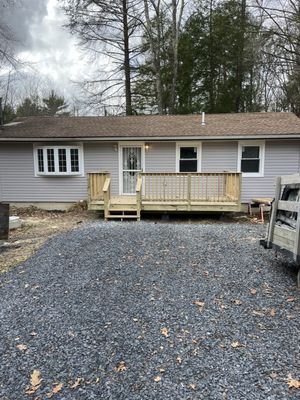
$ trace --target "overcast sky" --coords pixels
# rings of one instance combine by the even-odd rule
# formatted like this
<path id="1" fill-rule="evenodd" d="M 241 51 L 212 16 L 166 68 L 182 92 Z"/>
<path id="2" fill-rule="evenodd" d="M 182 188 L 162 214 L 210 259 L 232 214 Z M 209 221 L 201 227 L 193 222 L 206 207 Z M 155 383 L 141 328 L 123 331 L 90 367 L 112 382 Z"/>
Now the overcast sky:
<path id="1" fill-rule="evenodd" d="M 4 13 L 2 13 L 2 17 L 13 33 L 19 42 L 17 45 L 19 56 L 23 61 L 27 61 L 33 63 L 32 68 L 25 68 L 27 73 L 39 77 L 43 80 L 53 82 L 55 89 L 69 99 L 78 94 L 78 90 L 72 81 L 79 81 L 90 75 L 91 67 L 88 63 L 88 61 L 76 45 L 76 38 L 71 36 L 63 26 L 64 22 L 66 22 L 64 13 L 59 7 L 59 0 L 18 0 L 17 7 L 8 9 L 4 8 Z M 0 3 L 5 0 L 0 0 Z"/>

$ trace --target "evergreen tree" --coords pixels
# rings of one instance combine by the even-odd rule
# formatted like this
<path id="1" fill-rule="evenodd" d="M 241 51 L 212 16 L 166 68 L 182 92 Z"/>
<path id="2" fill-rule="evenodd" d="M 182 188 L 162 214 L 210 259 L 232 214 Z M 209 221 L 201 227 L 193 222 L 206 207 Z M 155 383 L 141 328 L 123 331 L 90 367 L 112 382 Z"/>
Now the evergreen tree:
<path id="1" fill-rule="evenodd" d="M 68 104 L 65 101 L 64 97 L 61 97 L 54 92 L 54 90 L 52 90 L 47 98 L 43 98 L 43 102 L 45 106 L 43 110 L 43 114 L 51 116 L 58 115 L 60 115 L 69 116 L 69 112 L 64 111 L 68 108 Z"/>
<path id="2" fill-rule="evenodd" d="M 31 97 L 26 97 L 23 101 L 17 108 L 17 116 L 20 117 L 36 116 L 41 115 L 42 111 L 42 109 L 39 102 L 39 98 L 37 96 L 33 96 Z"/>
<path id="3" fill-rule="evenodd" d="M 3 108 L 3 120 L 4 124 L 8 123 L 14 120 L 16 116 L 15 110 L 14 109 L 10 104 L 6 104 Z"/>

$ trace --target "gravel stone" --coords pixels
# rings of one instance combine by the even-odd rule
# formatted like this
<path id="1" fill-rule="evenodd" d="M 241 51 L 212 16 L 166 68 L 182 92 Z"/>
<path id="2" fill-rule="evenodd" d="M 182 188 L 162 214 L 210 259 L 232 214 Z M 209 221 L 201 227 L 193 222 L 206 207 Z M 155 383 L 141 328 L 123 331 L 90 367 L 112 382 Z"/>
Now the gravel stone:
<path id="1" fill-rule="evenodd" d="M 53 399 L 158 400 L 217 400 L 266 399 L 273 400 L 300 399 L 300 389 L 289 388 L 287 383 L 288 375 L 300 381 L 299 313 L 299 292 L 296 286 L 297 267 L 281 256 L 259 246 L 259 239 L 265 235 L 265 227 L 260 225 L 223 223 L 213 224 L 199 224 L 98 222 L 85 225 L 52 238 L 30 259 L 0 277 L 0 400 L 14 400 L 30 398 L 47 399 L 55 385 L 63 383 L 62 390 L 53 395 Z M 24 393 L 30 385 L 30 376 L 35 369 L 40 371 L 42 380 L 34 395 Z M 18 343 L 27 346 L 27 350 L 17 349 Z"/>

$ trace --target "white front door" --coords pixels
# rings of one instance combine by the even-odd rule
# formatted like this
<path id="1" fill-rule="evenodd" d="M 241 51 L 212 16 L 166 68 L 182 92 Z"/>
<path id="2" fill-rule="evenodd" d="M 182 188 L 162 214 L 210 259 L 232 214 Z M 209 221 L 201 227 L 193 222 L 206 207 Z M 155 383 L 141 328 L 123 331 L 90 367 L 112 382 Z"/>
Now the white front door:
<path id="1" fill-rule="evenodd" d="M 137 146 L 133 145 L 133 146 L 126 145 L 121 147 L 121 163 L 122 167 L 121 180 L 121 185 L 122 190 L 121 191 L 123 195 L 127 195 L 134 194 L 136 189 L 136 184 L 138 173 L 143 172 L 143 161 L 144 157 L 143 154 L 143 145 Z"/>

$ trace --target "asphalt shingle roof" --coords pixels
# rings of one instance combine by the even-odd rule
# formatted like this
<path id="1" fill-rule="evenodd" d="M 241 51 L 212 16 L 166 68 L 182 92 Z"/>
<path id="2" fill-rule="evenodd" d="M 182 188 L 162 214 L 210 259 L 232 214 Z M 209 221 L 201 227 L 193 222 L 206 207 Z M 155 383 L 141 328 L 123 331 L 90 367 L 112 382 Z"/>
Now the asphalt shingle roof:
<path id="1" fill-rule="evenodd" d="M 300 119 L 292 113 L 281 113 L 272 112 L 268 113 L 207 114 L 205 127 L 201 125 L 201 115 L 190 115 L 160 116 L 156 115 L 120 117 L 116 116 L 102 117 L 36 117 L 18 118 L 14 123 L 2 126 L 0 130 L 0 139 L 48 139 L 64 138 L 68 139 L 79 138 L 95 139 L 134 138 L 165 138 L 180 137 L 184 138 L 205 137 L 224 138 L 228 137 L 267 136 L 275 137 L 283 135 L 300 136 Z"/>

